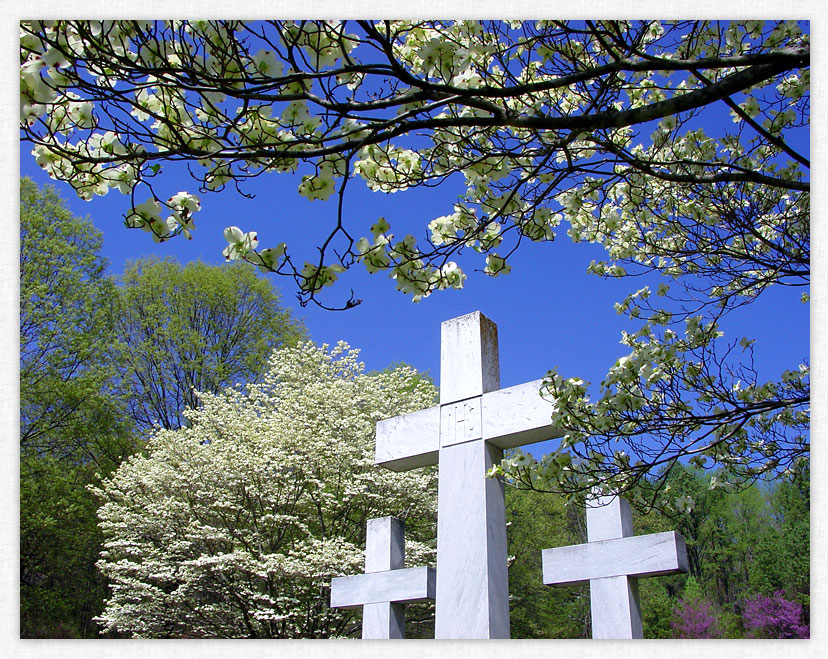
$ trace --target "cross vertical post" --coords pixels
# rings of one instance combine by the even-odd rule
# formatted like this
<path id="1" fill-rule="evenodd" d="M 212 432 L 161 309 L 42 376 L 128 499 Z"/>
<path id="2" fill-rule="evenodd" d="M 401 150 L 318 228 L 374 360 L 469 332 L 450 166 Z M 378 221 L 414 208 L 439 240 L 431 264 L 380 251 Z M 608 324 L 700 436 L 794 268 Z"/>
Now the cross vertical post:
<path id="1" fill-rule="evenodd" d="M 502 483 L 485 475 L 502 457 L 503 450 L 559 437 L 564 432 L 551 426 L 552 405 L 540 396 L 541 379 L 500 390 L 497 327 L 479 311 L 444 322 L 441 327 L 441 368 L 440 405 L 377 422 L 375 463 L 398 472 L 439 463 L 438 501 L 437 568 L 435 638 L 509 638 L 508 583 L 504 492 Z"/>
<path id="2" fill-rule="evenodd" d="M 502 449 L 483 441 L 481 395 L 500 389 L 497 331 L 496 325 L 479 312 L 444 322 L 441 328 L 441 366 L 438 498 L 437 569 L 435 638 L 509 638 L 508 583 L 504 492 L 502 482 L 486 477 L 487 471 L 502 459 Z"/>
<path id="3" fill-rule="evenodd" d="M 627 575 L 605 577 L 590 579 L 590 595 L 593 639 L 643 638 L 643 628 L 641 618 L 637 579 L 631 578 Z M 586 516 L 588 542 L 595 542 L 633 536 L 632 518 L 630 505 L 627 500 L 617 497 L 597 497 L 594 501 L 595 506 L 587 507 Z"/>
<path id="4" fill-rule="evenodd" d="M 404 565 L 404 528 L 401 520 L 392 517 L 376 518 L 367 521 L 365 558 L 365 574 L 402 569 Z M 378 602 L 376 603 L 366 603 L 363 608 L 362 639 L 400 639 L 404 637 L 404 606 L 397 602 Z"/>

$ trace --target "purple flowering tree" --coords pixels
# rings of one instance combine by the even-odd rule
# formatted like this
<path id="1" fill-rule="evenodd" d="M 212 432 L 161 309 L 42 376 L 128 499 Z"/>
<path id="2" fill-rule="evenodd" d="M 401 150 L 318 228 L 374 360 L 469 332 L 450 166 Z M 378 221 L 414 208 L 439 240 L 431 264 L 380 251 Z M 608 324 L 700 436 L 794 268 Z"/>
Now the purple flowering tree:
<path id="1" fill-rule="evenodd" d="M 674 638 L 698 639 L 703 638 L 721 638 L 722 634 L 712 610 L 713 606 L 711 602 L 705 598 L 699 583 L 694 576 L 690 575 L 686 580 L 682 596 L 679 600 L 678 606 L 673 610 L 673 618 L 671 622 Z"/>
<path id="2" fill-rule="evenodd" d="M 802 607 L 799 603 L 787 600 L 783 596 L 783 591 L 775 591 L 771 597 L 759 595 L 746 601 L 743 610 L 743 620 L 747 638 L 810 638 L 810 633 L 809 625 L 803 624 Z"/>
<path id="3" fill-rule="evenodd" d="M 716 618 L 712 611 L 712 605 L 709 601 L 701 599 L 687 600 L 681 599 L 678 606 L 674 610 L 674 619 L 671 623 L 675 638 L 699 639 L 710 638 L 721 638 L 722 634 L 718 627 Z"/>

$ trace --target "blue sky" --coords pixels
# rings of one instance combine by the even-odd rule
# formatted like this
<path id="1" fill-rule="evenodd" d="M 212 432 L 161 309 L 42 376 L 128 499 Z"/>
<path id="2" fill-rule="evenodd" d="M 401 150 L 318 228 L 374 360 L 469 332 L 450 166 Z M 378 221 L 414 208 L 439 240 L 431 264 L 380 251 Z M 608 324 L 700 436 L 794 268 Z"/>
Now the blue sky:
<path id="1" fill-rule="evenodd" d="M 542 377 L 554 366 L 566 377 L 578 377 L 597 385 L 612 364 L 629 350 L 619 344 L 622 330 L 634 331 L 641 325 L 616 314 L 613 304 L 643 285 L 661 278 L 606 280 L 586 273 L 590 260 L 606 258 L 600 246 L 571 243 L 562 224 L 556 242 L 539 244 L 526 241 L 511 259 L 512 272 L 493 279 L 473 270 L 483 267 L 483 260 L 469 250 L 460 262 L 468 276 L 464 290 L 440 291 L 415 304 L 383 273 L 369 276 L 359 264 L 342 276 L 336 286 L 326 290 L 322 301 L 333 306 L 344 304 L 351 288 L 363 304 L 348 311 L 333 312 L 311 305 L 299 307 L 294 280 L 266 274 L 283 293 L 283 303 L 303 320 L 314 342 L 333 344 L 342 339 L 360 350 L 367 369 L 381 369 L 395 362 L 405 362 L 431 374 L 439 384 L 440 322 L 478 309 L 498 324 L 503 388 Z M 110 260 L 112 274 L 121 273 L 126 260 L 150 255 L 174 256 L 182 263 L 197 259 L 210 263 L 223 263 L 223 228 L 233 225 L 257 231 L 261 248 L 286 242 L 295 263 L 318 260 L 316 248 L 335 224 L 337 199 L 310 202 L 298 194 L 299 176 L 271 173 L 243 184 L 243 192 L 255 195 L 254 200 L 238 195 L 231 185 L 221 192 L 201 194 L 202 210 L 196 214 L 196 229 L 192 242 L 179 237 L 161 244 L 154 243 L 148 233 L 124 228 L 122 218 L 128 207 L 128 198 L 114 191 L 88 202 L 79 199 L 68 185 L 51 181 L 37 166 L 25 143 L 21 148 L 21 173 L 40 183 L 53 183 L 76 215 L 88 216 L 104 234 L 103 255 Z M 743 335 L 755 340 L 755 363 L 760 380 L 771 379 L 809 358 L 809 306 L 798 301 L 802 290 L 777 286 L 765 292 L 758 301 L 731 313 L 721 324 L 729 341 L 737 342 Z M 343 213 L 353 236 L 369 235 L 369 227 L 383 215 L 398 237 L 410 232 L 422 240 L 430 219 L 451 213 L 463 180 L 430 189 L 383 194 L 370 192 L 358 178 L 350 181 Z M 163 173 L 152 182 L 158 197 L 165 198 L 183 190 L 197 193 L 197 185 L 182 167 L 165 163 Z M 726 106 L 707 109 L 697 120 L 732 125 Z M 807 132 L 802 130 L 794 147 L 809 153 Z M 709 132 L 717 135 L 721 125 Z"/>
<path id="2" fill-rule="evenodd" d="M 463 290 L 440 291 L 415 304 L 384 274 L 369 275 L 358 265 L 327 292 L 329 303 L 344 302 L 351 287 L 363 303 L 350 311 L 331 312 L 313 306 L 299 307 L 293 280 L 266 274 L 283 293 L 283 302 L 303 319 L 314 342 L 331 344 L 341 339 L 362 350 L 361 356 L 368 369 L 379 369 L 401 360 L 439 379 L 440 322 L 478 309 L 499 324 L 502 387 L 542 377 L 549 368 L 596 383 L 625 349 L 619 343 L 621 330 L 638 327 L 615 313 L 612 305 L 641 285 L 638 280 L 604 280 L 585 272 L 591 260 L 605 255 L 600 246 L 571 243 L 562 227 L 555 243 L 525 243 L 513 258 L 513 272 L 493 279 L 472 270 L 483 266 L 473 253 L 463 264 L 469 275 Z M 208 263 L 223 263 L 223 228 L 230 225 L 258 231 L 262 246 L 287 241 L 293 254 L 313 259 L 316 242 L 335 214 L 335 200 L 309 202 L 296 193 L 297 180 L 287 175 L 271 174 L 244 189 L 257 195 L 248 200 L 229 188 L 223 192 L 201 195 L 202 209 L 196 216 L 197 229 L 191 242 L 181 237 L 156 245 L 147 233 L 124 228 L 122 221 L 129 199 L 115 191 L 87 202 L 77 197 L 68 185 L 51 181 L 38 167 L 23 144 L 21 151 L 21 173 L 40 183 L 53 183 L 76 215 L 88 216 L 104 234 L 104 254 L 110 261 L 112 274 L 121 272 L 127 259 L 150 255 L 175 256 L 181 263 L 199 258 Z M 737 341 L 742 335 L 757 339 L 756 352 L 760 376 L 769 378 L 809 357 L 809 306 L 799 303 L 800 290 L 779 288 L 766 292 L 759 301 L 732 314 L 724 325 L 727 336 Z M 387 217 L 393 226 L 402 224 L 422 235 L 428 220 L 450 212 L 459 189 L 449 187 L 391 194 L 373 193 L 354 180 L 345 210 L 359 236 L 380 216 Z M 180 173 L 170 172 L 159 184 L 159 196 L 196 188 L 194 182 Z"/>

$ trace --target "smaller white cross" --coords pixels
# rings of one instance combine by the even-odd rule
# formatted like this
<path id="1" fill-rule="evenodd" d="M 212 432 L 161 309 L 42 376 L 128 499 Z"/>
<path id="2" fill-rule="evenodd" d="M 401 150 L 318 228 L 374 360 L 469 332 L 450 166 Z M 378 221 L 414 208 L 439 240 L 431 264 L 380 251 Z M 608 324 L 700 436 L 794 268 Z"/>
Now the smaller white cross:
<path id="1" fill-rule="evenodd" d="M 363 606 L 362 639 L 400 639 L 404 637 L 404 604 L 435 599 L 435 568 L 425 567 L 404 569 L 404 528 L 402 520 L 392 517 L 368 519 L 366 535 L 365 568 L 366 574 L 334 578 L 331 584 L 331 607 L 349 609 Z"/>
<path id="2" fill-rule="evenodd" d="M 586 512 L 588 543 L 584 544 L 542 550 L 543 584 L 563 586 L 590 583 L 593 639 L 643 638 L 637 578 L 687 572 L 688 563 L 684 538 L 675 531 L 638 536 L 633 535 L 631 510 L 628 502 L 617 496 L 601 496 L 591 500 Z"/>

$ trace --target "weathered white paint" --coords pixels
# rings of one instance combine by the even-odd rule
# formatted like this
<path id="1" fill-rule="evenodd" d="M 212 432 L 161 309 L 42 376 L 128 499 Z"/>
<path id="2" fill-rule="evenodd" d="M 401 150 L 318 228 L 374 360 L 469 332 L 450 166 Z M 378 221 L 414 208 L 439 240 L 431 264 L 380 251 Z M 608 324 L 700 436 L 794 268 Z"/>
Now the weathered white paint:
<path id="1" fill-rule="evenodd" d="M 460 405 L 464 420 L 469 400 L 435 407 L 383 420 L 377 423 L 375 462 L 394 471 L 405 471 L 422 466 L 438 464 L 438 456 L 440 445 L 456 444 L 457 428 L 450 428 L 449 415 L 457 415 L 456 408 Z M 550 426 L 551 404 L 539 395 L 542 379 L 484 394 L 479 397 L 481 418 L 479 422 L 483 439 L 502 449 L 513 448 L 559 437 L 564 434 Z M 472 437 L 463 429 L 463 436 Z M 469 401 L 479 400 L 475 397 Z"/>
<path id="2" fill-rule="evenodd" d="M 396 601 L 394 596 L 412 590 L 416 590 L 416 579 L 414 583 L 392 584 L 374 583 L 363 607 L 362 639 L 404 638 L 405 617 L 403 604 Z M 367 574 L 378 573 L 382 575 L 398 573 L 403 570 L 405 562 L 404 549 L 404 525 L 400 519 L 389 517 L 371 519 L 367 521 L 364 567 Z M 378 600 L 370 601 L 370 594 L 382 597 Z M 358 583 L 354 590 L 360 591 Z"/>
<path id="3" fill-rule="evenodd" d="M 502 451 L 480 440 L 449 446 L 440 450 L 440 471 L 447 473 L 448 478 L 440 478 L 438 493 L 437 577 L 435 638 L 509 638 L 508 592 L 505 511 L 503 485 L 498 480 L 485 478 L 486 471 L 502 458 Z"/>
<path id="4" fill-rule="evenodd" d="M 590 581 L 590 596 L 593 639 L 642 639 L 644 634 L 640 611 L 638 580 L 624 576 L 613 577 L 594 579 Z"/>
<path id="5" fill-rule="evenodd" d="M 481 397 L 477 396 L 460 402 L 445 404 L 440 407 L 441 422 L 440 427 L 440 448 L 470 441 L 482 439 Z"/>
<path id="6" fill-rule="evenodd" d="M 482 396 L 482 414 L 483 438 L 502 449 L 513 448 L 562 436 L 563 432 L 553 429 L 550 423 L 552 404 L 541 397 L 540 391 L 543 380 L 534 381 L 488 393 Z"/>
<path id="7" fill-rule="evenodd" d="M 499 389 L 500 385 L 497 326 L 480 312 L 473 313 L 445 321 L 441 325 L 440 404 L 449 404 Z"/>
<path id="8" fill-rule="evenodd" d="M 620 497 L 603 496 L 594 498 L 586 512 L 588 544 L 542 550 L 543 583 L 549 585 L 574 585 L 589 582 L 591 605 L 593 639 L 643 638 L 637 578 L 688 571 L 688 564 L 684 539 L 679 533 L 667 532 L 633 537 L 632 515 L 628 502 Z"/>
<path id="9" fill-rule="evenodd" d="M 429 574 L 434 568 L 418 567 L 334 578 L 332 583 L 331 606 L 335 608 L 357 608 L 366 604 L 394 602 L 412 603 L 433 598 L 434 593 L 429 594 Z"/>
<path id="10" fill-rule="evenodd" d="M 376 430 L 375 462 L 393 471 L 405 471 L 424 466 L 437 464 L 440 445 L 440 406 L 395 417 L 377 422 Z"/>

